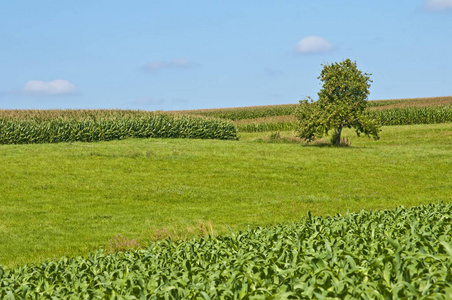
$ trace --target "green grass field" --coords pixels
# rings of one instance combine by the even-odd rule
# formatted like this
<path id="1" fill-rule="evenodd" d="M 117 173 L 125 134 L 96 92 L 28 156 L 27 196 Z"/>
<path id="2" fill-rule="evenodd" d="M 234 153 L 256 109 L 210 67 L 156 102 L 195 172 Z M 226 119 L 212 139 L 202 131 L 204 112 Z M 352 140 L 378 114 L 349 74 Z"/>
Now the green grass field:
<path id="1" fill-rule="evenodd" d="M 298 220 L 309 211 L 314 215 L 331 215 L 364 209 L 382 209 L 430 203 L 452 202 L 452 123 L 441 124 L 383 127 L 380 141 L 356 137 L 352 131 L 344 133 L 350 137 L 351 147 L 334 147 L 297 143 L 289 139 L 267 141 L 270 133 L 242 134 L 239 141 L 170 139 L 130 139 L 110 142 L 19 145 L 0 145 L 0 219 L 0 265 L 11 267 L 65 256 L 87 255 L 90 250 L 109 247 L 109 242 L 117 233 L 137 240 L 143 246 L 152 240 L 170 235 L 177 238 L 206 233 L 212 229 L 215 234 L 228 233 L 228 226 L 234 230 Z M 293 133 L 285 132 L 281 135 L 290 137 Z"/>

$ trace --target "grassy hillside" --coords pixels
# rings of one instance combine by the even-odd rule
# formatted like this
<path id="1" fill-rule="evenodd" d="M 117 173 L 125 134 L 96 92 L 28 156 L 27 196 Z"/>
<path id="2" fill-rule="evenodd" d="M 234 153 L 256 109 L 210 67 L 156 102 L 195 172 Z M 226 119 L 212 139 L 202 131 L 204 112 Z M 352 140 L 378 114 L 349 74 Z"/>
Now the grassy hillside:
<path id="1" fill-rule="evenodd" d="M 349 131 L 352 147 L 337 148 L 320 145 L 308 146 L 286 139 L 269 139 L 269 133 L 242 134 L 239 141 L 170 139 L 130 139 L 109 142 L 24 145 L 0 145 L 0 157 L 2 164 L 0 175 L 0 213 L 2 221 L 0 225 L 0 265 L 11 266 L 67 255 L 87 254 L 89 250 L 107 248 L 118 233 L 143 245 L 152 240 L 167 236 L 182 237 L 210 232 L 227 233 L 229 225 L 233 230 L 298 220 L 309 211 L 314 215 L 332 215 L 350 210 L 393 208 L 400 205 L 410 206 L 424 203 L 451 202 L 452 179 L 452 123 L 445 124 L 384 127 L 379 141 L 356 137 Z"/>

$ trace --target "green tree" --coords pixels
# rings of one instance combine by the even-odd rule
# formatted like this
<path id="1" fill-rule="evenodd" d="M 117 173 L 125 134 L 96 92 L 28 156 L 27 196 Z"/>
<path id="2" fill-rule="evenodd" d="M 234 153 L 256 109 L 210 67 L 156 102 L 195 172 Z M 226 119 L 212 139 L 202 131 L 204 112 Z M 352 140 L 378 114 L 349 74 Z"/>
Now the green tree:
<path id="1" fill-rule="evenodd" d="M 369 112 L 366 110 L 371 80 L 370 79 L 371 74 L 365 73 L 357 69 L 356 62 L 347 59 L 339 63 L 324 64 L 321 74 L 318 78 L 323 82 L 322 88 L 318 94 L 318 100 L 314 102 L 310 97 L 301 101 L 296 113 L 298 124 L 298 136 L 308 141 L 328 135 L 329 131 L 332 131 L 332 143 L 339 146 L 341 142 L 341 135 L 343 128 L 355 128 L 358 137 L 362 133 L 375 139 L 379 139 L 380 124 L 370 116 Z"/>

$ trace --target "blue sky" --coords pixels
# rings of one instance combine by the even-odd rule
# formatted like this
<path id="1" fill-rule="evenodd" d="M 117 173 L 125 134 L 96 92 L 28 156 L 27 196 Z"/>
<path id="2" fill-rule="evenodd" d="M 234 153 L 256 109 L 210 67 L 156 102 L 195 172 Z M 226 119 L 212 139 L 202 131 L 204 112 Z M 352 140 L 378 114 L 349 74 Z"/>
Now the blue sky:
<path id="1" fill-rule="evenodd" d="M 63 1 L 59 0 L 0 1 L 0 109 L 103 108 L 154 110 L 174 110 L 296 103 L 307 96 L 316 97 L 320 87 L 318 78 L 323 64 L 349 59 L 356 60 L 359 69 L 372 74 L 371 100 L 452 95 L 452 0 L 312 1 L 295 0 L 277 1 L 237 1 L 233 0 L 189 1 L 113 1 L 93 0 Z"/>

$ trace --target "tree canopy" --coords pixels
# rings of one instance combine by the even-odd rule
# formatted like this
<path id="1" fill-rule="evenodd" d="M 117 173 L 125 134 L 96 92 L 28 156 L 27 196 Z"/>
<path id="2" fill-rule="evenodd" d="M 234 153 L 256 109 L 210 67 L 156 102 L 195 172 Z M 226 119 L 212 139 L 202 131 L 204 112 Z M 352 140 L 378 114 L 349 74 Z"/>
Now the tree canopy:
<path id="1" fill-rule="evenodd" d="M 366 109 L 371 81 L 369 73 L 364 73 L 357 68 L 356 62 L 347 59 L 342 62 L 322 65 L 323 69 L 318 79 L 323 82 L 322 87 L 318 95 L 318 100 L 314 102 L 310 97 L 301 101 L 296 114 L 298 121 L 298 135 L 308 141 L 323 137 L 332 131 L 332 143 L 339 146 L 341 142 L 341 133 L 343 128 L 354 128 L 358 136 L 363 133 L 364 134 L 379 139 L 378 133 L 380 130 L 380 125 L 376 120 L 372 118 Z"/>

